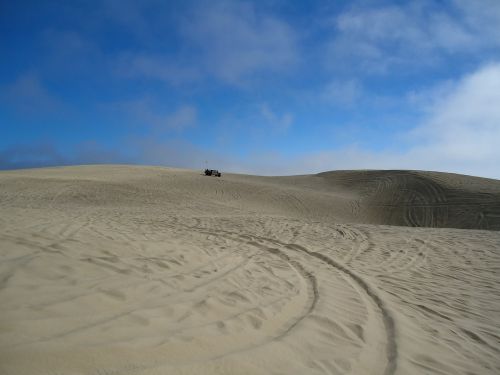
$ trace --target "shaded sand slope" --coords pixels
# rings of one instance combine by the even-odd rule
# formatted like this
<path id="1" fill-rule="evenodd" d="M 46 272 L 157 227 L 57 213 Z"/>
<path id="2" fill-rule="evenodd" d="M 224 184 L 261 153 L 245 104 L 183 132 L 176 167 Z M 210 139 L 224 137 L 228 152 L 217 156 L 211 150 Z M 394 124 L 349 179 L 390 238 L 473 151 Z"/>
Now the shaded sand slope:
<path id="1" fill-rule="evenodd" d="M 359 208 L 363 211 L 360 216 L 361 221 L 366 220 L 374 223 L 405 226 L 432 227 L 447 227 L 469 229 L 483 229 L 500 230 L 500 181 L 483 178 L 446 173 L 413 171 L 346 171 L 321 173 L 317 175 L 333 186 L 340 186 L 346 189 L 355 191 L 359 196 L 358 200 Z"/>
<path id="2" fill-rule="evenodd" d="M 200 172 L 156 167 L 108 166 L 84 166 L 0 172 L 0 374 L 131 374 L 138 375 L 169 374 L 500 374 L 500 233 L 496 231 L 413 227 L 417 225 L 498 229 L 499 181 L 439 173 L 394 171 L 334 172 L 308 176 L 276 177 L 225 175 L 221 179 L 202 176 Z"/>

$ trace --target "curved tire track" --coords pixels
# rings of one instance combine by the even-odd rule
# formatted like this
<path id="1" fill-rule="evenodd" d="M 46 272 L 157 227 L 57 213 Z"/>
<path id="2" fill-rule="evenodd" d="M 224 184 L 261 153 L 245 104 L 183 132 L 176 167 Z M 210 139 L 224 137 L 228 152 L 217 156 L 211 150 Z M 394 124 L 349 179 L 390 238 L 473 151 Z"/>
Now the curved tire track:
<path id="1" fill-rule="evenodd" d="M 290 267 L 296 271 L 300 277 L 304 279 L 305 283 L 309 285 L 312 296 L 311 300 L 305 311 L 299 316 L 281 332 L 277 335 L 272 337 L 272 340 L 277 340 L 282 338 L 288 334 L 302 321 L 311 314 L 315 307 L 319 298 L 319 292 L 316 277 L 310 272 L 299 262 L 290 258 L 286 253 L 278 248 L 267 246 L 257 241 L 266 242 L 283 247 L 284 245 L 277 241 L 253 235 L 242 235 L 239 233 L 219 228 L 217 234 L 219 237 L 224 236 L 232 240 L 240 241 L 250 246 L 254 247 L 259 251 L 269 253 L 274 255 L 290 265 Z M 213 232 L 197 225 L 188 228 L 197 230 L 200 233 L 209 234 L 213 234 Z M 254 348 L 252 347 L 240 349 L 236 351 L 228 353 L 224 353 L 221 357 L 231 354 L 242 352 Z"/>
<path id="2" fill-rule="evenodd" d="M 284 246 L 292 250 L 303 252 L 318 259 L 345 274 L 355 281 L 367 294 L 370 297 L 381 312 L 384 325 L 385 326 L 387 342 L 386 352 L 387 358 L 387 365 L 384 374 L 387 375 L 394 374 L 397 364 L 398 350 L 396 340 L 396 330 L 394 320 L 391 314 L 387 308 L 384 302 L 371 286 L 359 276 L 343 265 L 328 257 L 323 254 L 309 250 L 302 246 L 295 244 L 284 244 Z"/>
<path id="3" fill-rule="evenodd" d="M 254 235 L 243 235 L 239 233 L 219 228 L 219 237 L 221 234 L 232 237 L 235 236 L 250 245 L 278 256 L 288 263 L 299 272 L 301 276 L 305 277 L 312 286 L 314 298 L 307 311 L 303 314 L 290 326 L 281 334 L 273 339 L 278 339 L 286 335 L 313 311 L 319 297 L 316 278 L 299 263 L 293 260 L 284 252 L 278 248 L 266 246 L 261 243 L 262 242 L 300 252 L 313 257 L 343 273 L 357 284 L 367 295 L 372 300 L 374 304 L 380 311 L 385 329 L 386 337 L 386 356 L 387 364 L 383 375 L 391 375 L 395 373 L 397 366 L 398 350 L 396 340 L 396 329 L 394 319 L 391 313 L 382 299 L 372 287 L 362 278 L 342 264 L 321 253 L 310 250 L 300 245 L 291 243 L 285 243 L 278 240 Z M 201 232 L 206 232 L 206 228 L 201 228 L 198 226 L 186 226 L 192 230 L 194 229 Z"/>

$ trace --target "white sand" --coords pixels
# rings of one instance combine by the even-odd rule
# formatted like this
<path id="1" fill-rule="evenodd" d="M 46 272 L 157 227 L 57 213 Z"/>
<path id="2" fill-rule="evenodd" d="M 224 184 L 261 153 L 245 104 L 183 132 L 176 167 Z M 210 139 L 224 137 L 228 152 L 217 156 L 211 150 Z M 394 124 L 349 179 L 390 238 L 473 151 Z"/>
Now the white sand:
<path id="1" fill-rule="evenodd" d="M 500 231 L 474 229 L 500 229 L 500 181 L 448 174 L 397 172 L 335 172 L 313 176 L 272 177 L 225 175 L 221 178 L 201 176 L 201 172 L 153 167 L 107 166 L 84 166 L 5 172 L 0 172 L 0 375 L 133 374 L 500 374 Z M 412 228 L 407 225 L 421 225 L 447 228 Z"/>

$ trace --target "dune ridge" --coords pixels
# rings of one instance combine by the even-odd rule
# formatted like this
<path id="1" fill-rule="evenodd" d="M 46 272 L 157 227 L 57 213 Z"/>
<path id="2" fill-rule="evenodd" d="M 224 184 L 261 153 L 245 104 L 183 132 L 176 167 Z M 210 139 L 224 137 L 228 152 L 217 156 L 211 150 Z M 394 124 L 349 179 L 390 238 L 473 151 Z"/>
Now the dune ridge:
<path id="1" fill-rule="evenodd" d="M 52 168 L 0 172 L 0 374 L 272 374 L 497 374 L 500 367 L 500 181 L 445 173 L 417 171 L 338 171 L 302 176 L 272 177 L 226 174 L 221 178 L 203 176 L 200 171 L 155 167 L 107 165 Z"/>
<path id="2" fill-rule="evenodd" d="M 371 223 L 403 226 L 422 227 L 445 227 L 467 229 L 481 229 L 500 230 L 500 181 L 491 179 L 437 172 L 409 171 L 393 170 L 395 171 L 375 171 L 325 172 L 318 175 L 326 179 L 333 185 L 339 185 L 357 191 L 359 195 L 360 206 L 364 208 Z"/>

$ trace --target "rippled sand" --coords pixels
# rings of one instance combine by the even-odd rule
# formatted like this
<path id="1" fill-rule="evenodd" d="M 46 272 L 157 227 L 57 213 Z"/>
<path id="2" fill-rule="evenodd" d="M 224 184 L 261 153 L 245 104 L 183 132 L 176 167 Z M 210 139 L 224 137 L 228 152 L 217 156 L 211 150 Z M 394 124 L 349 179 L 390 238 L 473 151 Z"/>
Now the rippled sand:
<path id="1" fill-rule="evenodd" d="M 399 171 L 350 171 L 291 177 L 268 177 L 225 175 L 221 178 L 203 176 L 200 172 L 154 167 L 108 166 L 84 166 L 5 172 L 0 172 L 0 375 L 110 374 L 500 374 L 500 231 L 500 181 L 440 173 Z"/>

